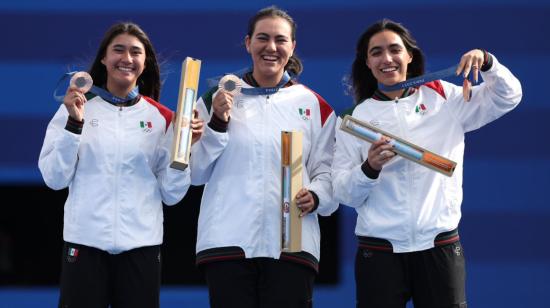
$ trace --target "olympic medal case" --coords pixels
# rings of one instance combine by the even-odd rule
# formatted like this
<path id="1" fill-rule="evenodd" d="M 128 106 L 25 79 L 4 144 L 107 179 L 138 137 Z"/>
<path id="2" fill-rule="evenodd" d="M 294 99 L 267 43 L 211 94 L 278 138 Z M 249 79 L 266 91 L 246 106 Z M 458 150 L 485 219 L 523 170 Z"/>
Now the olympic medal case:
<path id="1" fill-rule="evenodd" d="M 346 114 L 341 124 L 340 129 L 359 138 L 372 143 L 385 137 L 390 139 L 389 144 L 393 146 L 392 151 L 401 156 L 407 159 L 450 177 L 451 177 L 456 167 L 456 162 L 450 160 L 426 149 L 422 148 L 403 139 L 382 130 L 365 122 L 356 119 Z"/>
<path id="2" fill-rule="evenodd" d="M 296 203 L 296 195 L 303 185 L 302 173 L 303 173 L 302 155 L 303 150 L 302 145 L 302 132 L 296 131 L 281 131 L 281 153 L 282 157 L 281 161 L 282 177 L 282 228 L 281 247 L 283 252 L 300 252 L 302 249 L 301 245 L 302 231 L 302 221 L 300 216 L 301 212 Z"/>
<path id="3" fill-rule="evenodd" d="M 178 100 L 177 109 L 175 117 L 175 128 L 171 157 L 170 167 L 181 170 L 185 170 L 189 163 L 192 133 L 191 124 L 193 117 L 197 95 L 199 78 L 201 65 L 201 61 L 188 57 L 183 61 L 182 66 Z"/>

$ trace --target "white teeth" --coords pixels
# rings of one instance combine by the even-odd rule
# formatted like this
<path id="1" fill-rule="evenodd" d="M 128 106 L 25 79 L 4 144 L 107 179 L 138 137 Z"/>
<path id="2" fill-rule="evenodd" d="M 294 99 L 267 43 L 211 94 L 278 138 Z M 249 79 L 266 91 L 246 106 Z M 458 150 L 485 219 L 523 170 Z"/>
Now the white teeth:
<path id="1" fill-rule="evenodd" d="M 134 70 L 132 68 L 124 67 L 119 67 L 121 66 L 117 67 L 118 69 L 125 72 L 130 72 Z"/>
<path id="2" fill-rule="evenodd" d="M 262 57 L 264 60 L 271 61 L 276 61 L 278 58 L 274 56 L 264 56 Z"/>
<path id="3" fill-rule="evenodd" d="M 396 71 L 398 69 L 395 67 L 391 67 L 387 68 L 384 68 L 380 70 L 385 73 L 390 72 Z"/>

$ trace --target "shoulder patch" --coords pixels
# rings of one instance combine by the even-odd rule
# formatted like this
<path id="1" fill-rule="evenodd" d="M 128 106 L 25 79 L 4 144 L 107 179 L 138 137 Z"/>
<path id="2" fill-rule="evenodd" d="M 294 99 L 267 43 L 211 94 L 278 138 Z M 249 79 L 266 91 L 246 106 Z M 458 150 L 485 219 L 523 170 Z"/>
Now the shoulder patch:
<path id="1" fill-rule="evenodd" d="M 161 114 L 165 119 L 166 124 L 165 131 L 167 130 L 171 122 L 173 117 L 173 113 L 170 109 L 163 105 L 157 102 L 151 98 L 144 95 L 141 96 L 149 103 L 157 108 Z"/>
<path id="2" fill-rule="evenodd" d="M 304 87 L 314 94 L 317 99 L 319 103 L 320 116 L 321 120 L 321 126 L 323 127 L 326 121 L 330 115 L 334 112 L 332 108 L 324 98 L 322 97 L 317 93 L 304 85 Z"/>
<path id="3" fill-rule="evenodd" d="M 434 90 L 435 91 L 445 99 L 446 99 L 446 96 L 442 85 L 440 81 L 441 80 L 436 80 L 427 83 L 423 85 Z"/>

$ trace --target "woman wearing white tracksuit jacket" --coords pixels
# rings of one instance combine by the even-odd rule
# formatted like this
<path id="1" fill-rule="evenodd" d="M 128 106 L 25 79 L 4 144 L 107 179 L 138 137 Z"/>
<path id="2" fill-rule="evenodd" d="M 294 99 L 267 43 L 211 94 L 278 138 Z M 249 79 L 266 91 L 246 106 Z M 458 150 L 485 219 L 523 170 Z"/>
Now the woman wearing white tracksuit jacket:
<path id="1" fill-rule="evenodd" d="M 293 54 L 295 43 L 295 24 L 290 16 L 277 8 L 271 7 L 261 11 L 251 19 L 245 43 L 254 63 L 252 70 L 244 74 L 241 79 L 244 88 L 261 90 L 267 87 L 279 87 L 275 93 L 239 94 L 234 96 L 222 90 L 213 89 L 199 99 L 197 108 L 201 117 L 209 121 L 201 140 L 193 146 L 191 167 L 193 184 L 206 184 L 201 205 L 198 227 L 197 250 L 197 263 L 205 272 L 212 307 L 310 307 L 312 302 L 312 287 L 320 255 L 320 233 L 317 215 L 330 215 L 339 206 L 333 201 L 330 173 L 334 140 L 334 125 L 336 118 L 332 108 L 316 93 L 286 76 L 285 71 L 295 75 L 301 72 L 301 63 Z M 302 211 L 302 251 L 298 253 L 281 253 L 281 131 L 303 131 L 303 190 L 296 195 Z"/>
<path id="2" fill-rule="evenodd" d="M 416 307 L 466 307 L 464 258 L 457 230 L 461 216 L 463 159 L 465 133 L 479 128 L 513 109 L 520 101 L 522 94 L 520 83 L 494 56 L 481 49 L 471 50 L 462 57 L 456 72 L 468 76 L 471 72 L 476 80 L 480 72 L 484 82 L 463 94 L 463 88 L 438 79 L 419 86 L 390 91 L 380 91 L 378 84 L 389 86 L 423 74 L 424 70 L 424 57 L 408 30 L 401 25 L 386 19 L 369 27 L 358 40 L 355 61 L 352 68 L 352 83 L 357 104 L 351 112 L 351 116 L 457 162 L 453 177 L 448 177 L 404 158 L 396 156 L 386 139 L 369 144 L 337 128 L 333 172 L 334 196 L 338 202 L 354 208 L 358 214 L 355 232 L 359 243 L 356 258 L 357 307 L 403 307 L 411 297 Z"/>
<path id="3" fill-rule="evenodd" d="M 59 307 L 159 307 L 161 262 L 160 248 L 163 238 L 163 202 L 171 206 L 183 198 L 190 184 L 190 170 L 179 171 L 169 167 L 173 135 L 172 111 L 157 102 L 160 92 L 160 74 L 155 52 L 149 38 L 138 25 L 131 23 L 117 23 L 107 31 L 90 70 L 95 86 L 91 93 L 82 93 L 76 88 L 69 88 L 60 107 L 49 124 L 39 160 L 39 167 L 45 182 L 52 189 L 70 188 L 64 211 L 63 237 L 64 241 Z M 203 121 L 193 120 L 194 142 L 200 135 Z"/>

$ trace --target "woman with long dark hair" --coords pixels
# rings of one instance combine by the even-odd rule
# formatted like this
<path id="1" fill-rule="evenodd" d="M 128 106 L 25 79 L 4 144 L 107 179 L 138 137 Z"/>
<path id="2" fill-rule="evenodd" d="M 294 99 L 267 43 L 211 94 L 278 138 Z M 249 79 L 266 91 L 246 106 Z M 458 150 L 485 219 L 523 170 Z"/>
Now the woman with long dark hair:
<path id="1" fill-rule="evenodd" d="M 161 264 L 160 248 L 163 238 L 163 203 L 173 206 L 183 198 L 190 184 L 190 169 L 180 171 L 169 167 L 173 134 L 173 112 L 159 103 L 160 87 L 159 67 L 151 41 L 140 27 L 133 23 L 119 23 L 112 26 L 105 34 L 89 72 L 97 89 L 86 94 L 74 86 L 68 89 L 61 105 L 48 126 L 38 164 L 45 182 L 52 189 L 70 188 L 65 207 L 63 234 L 64 240 L 59 307 L 159 307 L 159 299 Z M 201 136 L 202 120 L 193 120 L 193 143 Z"/>
<path id="2" fill-rule="evenodd" d="M 370 26 L 359 38 L 352 68 L 351 80 L 356 105 L 350 113 L 353 117 L 456 162 L 456 168 L 451 178 L 402 157 L 396 157 L 391 141 L 387 137 L 370 143 L 337 129 L 333 169 L 334 198 L 340 203 L 355 208 L 358 214 L 355 232 L 358 238 L 358 247 L 355 266 L 357 307 L 404 307 L 411 297 L 415 307 L 466 307 L 464 256 L 458 234 L 458 227 L 461 215 L 463 154 L 465 133 L 476 129 L 496 119 L 514 108 L 520 102 L 522 94 L 520 82 L 493 55 L 482 49 L 472 49 L 462 56 L 455 72 L 467 78 L 471 73 L 476 81 L 479 73 L 485 81 L 469 90 L 441 80 L 427 82 L 417 87 L 410 87 L 406 81 L 424 74 L 424 56 L 408 29 L 398 23 L 385 19 Z"/>

